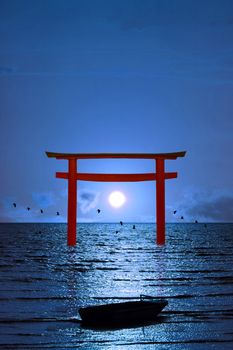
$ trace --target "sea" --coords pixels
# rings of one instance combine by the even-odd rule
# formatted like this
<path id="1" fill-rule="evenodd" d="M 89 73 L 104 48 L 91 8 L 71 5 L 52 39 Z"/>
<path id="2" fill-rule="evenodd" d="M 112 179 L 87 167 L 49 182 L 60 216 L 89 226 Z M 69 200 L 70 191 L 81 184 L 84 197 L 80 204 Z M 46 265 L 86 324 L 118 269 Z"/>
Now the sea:
<path id="1" fill-rule="evenodd" d="M 1 224 L 0 225 L 0 349 L 63 349 L 81 349 L 132 350 L 136 349 L 155 350 L 204 350 L 208 349 L 225 350 L 233 350 L 233 224 L 221 223 L 193 223 L 166 224 L 166 244 L 162 246 L 156 245 L 156 229 L 154 224 L 136 223 L 134 229 L 132 223 L 119 223 L 77 224 L 77 246 L 67 247 L 67 224 Z M 82 325 L 78 311 L 79 307 L 134 300 L 138 300 L 141 294 L 167 299 L 168 304 L 153 323 L 144 325 L 103 329 L 91 328 Z"/>

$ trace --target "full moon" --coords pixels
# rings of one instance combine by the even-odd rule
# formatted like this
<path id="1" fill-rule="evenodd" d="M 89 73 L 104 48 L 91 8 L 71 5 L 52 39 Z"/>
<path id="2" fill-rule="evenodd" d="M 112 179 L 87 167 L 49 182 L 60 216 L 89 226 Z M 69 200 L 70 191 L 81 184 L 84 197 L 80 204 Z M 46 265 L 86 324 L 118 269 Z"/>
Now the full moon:
<path id="1" fill-rule="evenodd" d="M 109 195 L 108 200 L 111 205 L 112 206 L 116 208 L 119 208 L 120 207 L 125 203 L 126 199 L 125 195 L 121 192 L 119 191 L 115 191 L 113 192 Z"/>

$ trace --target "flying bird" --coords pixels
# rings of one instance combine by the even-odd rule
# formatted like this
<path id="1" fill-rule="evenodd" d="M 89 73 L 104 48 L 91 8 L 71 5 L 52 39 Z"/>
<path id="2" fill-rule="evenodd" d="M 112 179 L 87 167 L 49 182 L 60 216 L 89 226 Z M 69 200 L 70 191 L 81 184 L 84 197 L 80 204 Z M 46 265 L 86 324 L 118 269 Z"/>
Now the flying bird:
<path id="1" fill-rule="evenodd" d="M 30 209 L 30 207 L 27 207 L 28 212 Z"/>
<path id="2" fill-rule="evenodd" d="M 13 203 L 13 206 L 16 207 L 16 203 Z"/>
<path id="3" fill-rule="evenodd" d="M 173 214 L 176 214 L 177 212 L 177 210 L 175 210 L 174 209 Z"/>
<path id="4" fill-rule="evenodd" d="M 57 214 L 55 214 L 59 216 L 60 214 L 57 210 Z"/>
<path id="5" fill-rule="evenodd" d="M 102 211 L 99 209 L 97 209 L 97 212 L 100 213 Z"/>
<path id="6" fill-rule="evenodd" d="M 43 211 L 44 210 L 40 209 L 40 212 L 43 213 Z"/>
<path id="7" fill-rule="evenodd" d="M 180 219 L 183 220 L 184 218 L 182 215 Z"/>

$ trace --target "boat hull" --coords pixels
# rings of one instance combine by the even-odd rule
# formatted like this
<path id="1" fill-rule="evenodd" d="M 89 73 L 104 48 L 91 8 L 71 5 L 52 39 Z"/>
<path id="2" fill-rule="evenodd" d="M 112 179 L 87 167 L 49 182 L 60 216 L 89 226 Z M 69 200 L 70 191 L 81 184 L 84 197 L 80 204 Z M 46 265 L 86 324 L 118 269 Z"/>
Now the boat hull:
<path id="1" fill-rule="evenodd" d="M 154 320 L 157 316 L 168 303 L 166 300 L 157 300 L 145 301 L 141 300 L 139 301 L 135 301 L 102 305 L 95 306 L 91 306 L 79 309 L 79 313 L 82 319 L 83 324 L 88 325 L 95 325 L 99 326 L 106 325 L 124 325 L 129 323 L 150 321 Z"/>

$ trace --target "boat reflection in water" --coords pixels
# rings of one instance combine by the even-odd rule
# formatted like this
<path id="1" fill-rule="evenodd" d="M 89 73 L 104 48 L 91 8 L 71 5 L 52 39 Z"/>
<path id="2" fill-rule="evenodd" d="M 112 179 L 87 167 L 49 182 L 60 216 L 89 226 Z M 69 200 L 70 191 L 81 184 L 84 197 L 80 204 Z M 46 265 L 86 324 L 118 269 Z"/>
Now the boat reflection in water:
<path id="1" fill-rule="evenodd" d="M 124 327 L 130 326 L 131 327 L 140 325 L 145 324 L 149 322 L 156 321 L 157 316 L 168 303 L 167 300 L 145 295 L 141 295 L 140 300 L 136 301 L 131 301 L 125 302 L 91 306 L 79 308 L 79 313 L 82 319 L 82 324 L 86 327 L 90 326 L 91 327 L 99 328 Z"/>

